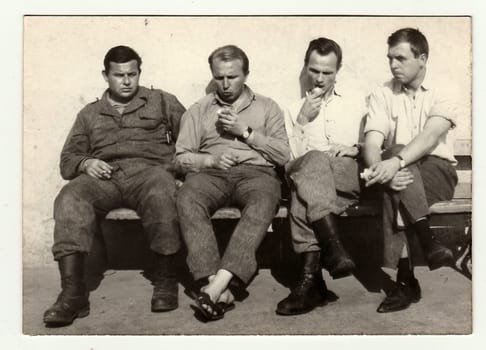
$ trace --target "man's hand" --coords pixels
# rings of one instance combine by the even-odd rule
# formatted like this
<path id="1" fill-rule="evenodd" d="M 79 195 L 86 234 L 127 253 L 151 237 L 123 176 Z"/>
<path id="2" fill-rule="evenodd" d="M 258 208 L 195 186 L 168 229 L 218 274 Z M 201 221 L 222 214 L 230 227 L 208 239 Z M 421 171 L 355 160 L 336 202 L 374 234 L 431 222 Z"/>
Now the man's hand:
<path id="1" fill-rule="evenodd" d="M 366 188 L 376 183 L 384 184 L 390 181 L 395 175 L 399 171 L 400 165 L 399 159 L 396 157 L 386 160 L 384 160 L 374 164 L 369 168 L 371 172 L 369 179 L 365 184 Z"/>
<path id="2" fill-rule="evenodd" d="M 227 170 L 234 166 L 238 164 L 238 156 L 226 152 L 218 155 L 211 155 L 208 159 L 207 164 L 206 162 L 206 167 L 219 169 L 222 170 Z"/>
<path id="3" fill-rule="evenodd" d="M 333 157 L 342 157 L 346 156 L 351 157 L 356 157 L 359 153 L 359 149 L 355 146 L 348 146 L 340 144 L 331 144 L 330 148 L 326 153 Z"/>
<path id="4" fill-rule="evenodd" d="M 408 185 L 412 184 L 414 180 L 414 176 L 413 175 L 408 169 L 409 168 L 404 168 L 400 170 L 399 170 L 392 179 L 392 180 L 387 183 L 387 186 L 393 190 L 397 191 L 401 191 L 407 188 Z"/>
<path id="5" fill-rule="evenodd" d="M 85 160 L 82 166 L 82 172 L 92 177 L 102 180 L 110 179 L 113 169 L 109 164 L 101 160 L 93 158 Z"/>
<path id="6" fill-rule="evenodd" d="M 249 126 L 239 121 L 239 116 L 231 110 L 227 109 L 222 109 L 224 110 L 218 111 L 218 122 L 225 132 L 226 132 L 239 138 Z"/>
<path id="7" fill-rule="evenodd" d="M 323 98 L 322 99 L 323 94 L 323 90 L 320 88 L 315 88 L 310 92 L 306 92 L 306 97 L 303 105 L 302 106 L 298 116 L 297 121 L 299 124 L 304 125 L 314 120 L 318 115 L 322 104 Z"/>

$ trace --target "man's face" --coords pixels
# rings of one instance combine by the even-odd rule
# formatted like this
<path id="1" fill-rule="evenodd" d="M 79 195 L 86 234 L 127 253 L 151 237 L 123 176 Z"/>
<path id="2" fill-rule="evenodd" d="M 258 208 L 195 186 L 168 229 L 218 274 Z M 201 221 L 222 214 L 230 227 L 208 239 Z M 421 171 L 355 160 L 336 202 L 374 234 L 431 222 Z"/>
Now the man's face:
<path id="1" fill-rule="evenodd" d="M 309 57 L 308 63 L 306 67 L 306 73 L 310 83 L 311 83 L 313 88 L 318 87 L 322 89 L 324 94 L 334 88 L 336 80 L 336 76 L 339 69 L 337 66 L 337 58 L 336 53 L 332 52 L 326 55 L 321 55 L 316 51 L 312 51 Z"/>
<path id="2" fill-rule="evenodd" d="M 110 62 L 110 67 L 109 72 L 103 71 L 103 76 L 105 80 L 109 85 L 110 97 L 117 102 L 126 103 L 130 101 L 138 91 L 140 74 L 136 60 L 132 60 L 125 63 L 120 63 Z"/>
<path id="3" fill-rule="evenodd" d="M 389 64 L 391 72 L 395 79 L 405 85 L 409 85 L 421 76 L 421 73 L 425 66 L 426 62 L 426 57 L 424 53 L 416 57 L 411 49 L 410 43 L 406 42 L 402 42 L 394 46 L 389 47 L 387 56 L 389 60 Z"/>
<path id="4" fill-rule="evenodd" d="M 238 99 L 238 97 L 242 94 L 247 77 L 244 73 L 242 68 L 243 64 L 241 60 L 238 59 L 229 61 L 223 61 L 219 59 L 214 59 L 212 63 L 212 74 L 217 88 L 217 92 L 219 96 L 223 101 L 231 104 Z"/>

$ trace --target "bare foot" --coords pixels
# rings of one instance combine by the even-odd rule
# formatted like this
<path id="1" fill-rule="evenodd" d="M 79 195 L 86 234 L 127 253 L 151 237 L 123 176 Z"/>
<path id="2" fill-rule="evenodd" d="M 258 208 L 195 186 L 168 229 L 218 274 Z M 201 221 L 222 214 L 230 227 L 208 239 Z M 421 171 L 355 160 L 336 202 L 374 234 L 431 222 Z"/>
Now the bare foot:
<path id="1" fill-rule="evenodd" d="M 223 302 L 228 304 L 234 302 L 234 297 L 228 288 L 229 282 L 232 278 L 232 274 L 225 270 L 218 270 L 217 275 L 212 275 L 208 277 L 209 284 L 201 288 L 201 292 L 204 292 L 209 295 L 210 298 L 213 303 Z M 203 305 L 202 307 L 210 313 L 215 315 L 217 312 L 213 310 L 210 305 Z"/>

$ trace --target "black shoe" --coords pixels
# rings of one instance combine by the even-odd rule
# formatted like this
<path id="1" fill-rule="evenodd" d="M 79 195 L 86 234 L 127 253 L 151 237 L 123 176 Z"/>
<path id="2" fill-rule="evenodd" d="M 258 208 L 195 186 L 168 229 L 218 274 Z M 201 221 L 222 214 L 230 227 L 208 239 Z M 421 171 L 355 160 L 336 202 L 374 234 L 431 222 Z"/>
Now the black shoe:
<path id="1" fill-rule="evenodd" d="M 385 313 L 403 310 L 409 307 L 413 303 L 417 303 L 421 298 L 421 291 L 420 286 L 417 279 L 413 278 L 408 285 L 406 284 L 397 282 L 395 287 L 387 297 L 383 301 L 378 307 L 377 312 L 381 313 Z"/>
<path id="2" fill-rule="evenodd" d="M 349 276 L 355 268 L 355 264 L 354 263 L 345 250 L 341 243 L 338 235 L 337 220 L 334 214 L 330 214 L 314 222 L 313 223 L 313 228 L 317 238 L 321 245 L 324 257 L 324 266 L 329 272 L 333 279 L 336 279 Z"/>
<path id="3" fill-rule="evenodd" d="M 439 268 L 443 266 L 449 266 L 453 264 L 453 254 L 451 250 L 443 245 L 434 234 L 430 227 L 428 219 L 423 219 L 425 220 L 420 220 L 414 223 L 413 227 L 419 239 L 419 241 L 430 270 L 434 270 Z"/>
<path id="4" fill-rule="evenodd" d="M 86 317 L 89 313 L 89 305 L 87 289 L 84 280 L 84 256 L 78 252 L 61 258 L 59 261 L 59 268 L 61 276 L 61 284 L 62 290 L 58 297 L 56 302 L 44 313 L 43 320 L 47 327 L 59 327 L 69 325 L 78 317 Z"/>
<path id="5" fill-rule="evenodd" d="M 151 301 L 151 312 L 164 312 L 173 310 L 178 307 L 178 284 L 175 271 L 175 255 L 169 255 L 165 256 L 157 254 L 155 267 L 152 275 L 153 293 Z"/>
<path id="6" fill-rule="evenodd" d="M 425 256 L 427 262 L 430 270 L 434 270 L 439 268 L 443 266 L 451 266 L 453 263 L 453 255 L 452 251 L 448 248 L 444 246 L 434 237 L 427 252 Z"/>
<path id="7" fill-rule="evenodd" d="M 291 291 L 290 295 L 278 303 L 276 311 L 277 314 L 286 316 L 303 314 L 311 311 L 318 306 L 323 306 L 327 304 L 327 288 L 323 291 L 323 285 L 325 289 L 325 283 L 320 272 L 315 274 L 310 274 L 304 273 L 301 279 L 295 288 Z"/>

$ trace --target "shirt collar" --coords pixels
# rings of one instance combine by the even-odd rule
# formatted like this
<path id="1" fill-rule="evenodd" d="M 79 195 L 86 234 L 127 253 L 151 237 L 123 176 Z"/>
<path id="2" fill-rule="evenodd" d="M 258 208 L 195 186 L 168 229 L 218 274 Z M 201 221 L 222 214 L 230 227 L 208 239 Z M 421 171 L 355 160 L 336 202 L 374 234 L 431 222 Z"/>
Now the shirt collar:
<path id="1" fill-rule="evenodd" d="M 138 90 L 134 97 L 129 103 L 124 110 L 124 114 L 129 113 L 137 109 L 146 104 L 149 97 L 150 90 L 142 86 L 139 86 Z M 101 108 L 100 112 L 103 114 L 112 115 L 117 115 L 118 113 L 111 104 L 108 100 L 109 89 L 106 89 L 101 98 Z"/>
<path id="2" fill-rule="evenodd" d="M 239 108 L 237 109 L 241 110 L 245 108 L 249 105 L 250 105 L 252 101 L 256 100 L 256 96 L 254 92 L 246 84 L 242 93 L 243 97 L 242 103 L 241 103 Z M 214 91 L 213 93 L 212 91 L 213 97 L 212 105 L 216 104 L 229 106 L 230 104 L 222 100 L 218 95 L 216 91 Z"/>
<path id="3" fill-rule="evenodd" d="M 393 91 L 396 93 L 405 92 L 406 89 L 401 82 L 397 81 L 396 79 L 392 79 L 393 83 Z M 420 87 L 420 91 L 428 91 L 429 89 L 429 80 L 426 74 L 426 76 Z"/>

